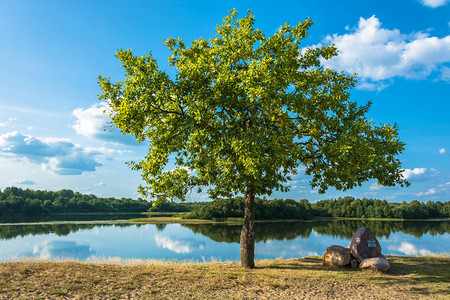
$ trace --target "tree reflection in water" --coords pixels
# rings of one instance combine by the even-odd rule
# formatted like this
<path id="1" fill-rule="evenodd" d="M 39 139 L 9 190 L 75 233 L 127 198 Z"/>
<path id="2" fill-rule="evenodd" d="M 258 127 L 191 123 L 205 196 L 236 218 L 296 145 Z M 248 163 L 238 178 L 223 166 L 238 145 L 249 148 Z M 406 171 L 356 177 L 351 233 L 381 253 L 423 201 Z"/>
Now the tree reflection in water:
<path id="1" fill-rule="evenodd" d="M 332 221 L 315 221 L 293 222 L 259 222 L 255 223 L 255 241 L 258 242 L 272 240 L 291 240 L 299 237 L 304 238 L 308 238 L 313 230 L 320 235 L 324 235 L 344 239 L 351 239 L 356 230 L 363 226 L 367 226 L 373 230 L 377 237 L 383 237 L 387 238 L 393 233 L 399 232 L 412 235 L 418 238 L 425 234 L 436 235 L 441 235 L 450 232 L 450 221 L 372 221 L 350 220 L 334 220 Z M 183 224 L 183 226 L 190 229 L 195 233 L 199 233 L 208 237 L 217 242 L 239 243 L 241 225 L 215 224 Z"/>
<path id="2" fill-rule="evenodd" d="M 292 240 L 299 237 L 304 238 L 308 238 L 311 234 L 313 230 L 318 234 L 345 239 L 351 239 L 355 231 L 362 226 L 367 226 L 373 230 L 377 237 L 382 237 L 389 238 L 390 234 L 399 232 L 412 235 L 419 238 L 426 234 L 434 235 L 442 235 L 446 233 L 450 233 L 450 221 L 372 221 L 350 220 L 335 220 L 331 221 L 267 222 L 257 222 L 255 225 L 255 242 L 265 242 L 271 240 Z M 126 224 L 98 224 L 86 223 L 82 224 L 72 223 L 50 223 L 48 224 L 22 224 L 18 225 L 12 224 L 4 225 L 0 225 L 0 239 L 5 240 L 32 235 L 43 235 L 52 233 L 61 236 L 65 236 L 71 233 L 81 230 L 89 230 L 98 227 L 112 226 L 121 227 L 135 226 L 138 227 L 146 225 Z M 220 223 L 216 224 L 181 224 L 186 228 L 208 237 L 216 242 L 239 243 L 241 229 L 241 225 Z M 159 232 L 163 232 L 165 228 L 166 224 L 159 224 L 155 226 Z"/>

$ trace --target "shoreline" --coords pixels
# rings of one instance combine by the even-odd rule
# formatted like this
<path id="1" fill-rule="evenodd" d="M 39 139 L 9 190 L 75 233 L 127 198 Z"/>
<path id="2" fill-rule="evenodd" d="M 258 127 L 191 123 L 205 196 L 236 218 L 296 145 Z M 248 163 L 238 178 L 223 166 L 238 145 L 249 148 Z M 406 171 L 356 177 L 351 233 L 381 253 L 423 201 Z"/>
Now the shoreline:
<path id="1" fill-rule="evenodd" d="M 35 221 L 37 220 L 28 221 L 10 222 L 12 221 L 3 222 L 0 216 L 0 225 L 32 225 L 59 223 L 60 224 L 222 224 L 243 225 L 243 218 L 228 218 L 221 220 L 188 219 L 182 218 L 182 214 L 178 213 L 169 213 L 141 213 L 142 218 L 123 219 L 87 220 L 49 220 Z M 337 221 L 354 221 L 369 222 L 373 221 L 390 222 L 450 222 L 450 218 L 412 219 L 373 218 L 346 218 L 338 217 L 334 218 L 330 217 L 316 217 L 309 219 L 277 219 L 255 220 L 255 223 L 277 223 L 284 222 L 288 223 L 301 222 Z M 129 215 L 129 213 L 80 213 L 72 214 L 69 213 L 65 214 L 43 215 L 31 216 L 34 217 L 39 217 L 52 218 L 50 217 L 77 216 L 84 217 L 88 216 Z M 24 215 L 18 216 L 18 220 Z"/>
<path id="2" fill-rule="evenodd" d="M 147 224 L 170 223 L 178 223 L 183 224 L 183 223 L 206 224 L 243 224 L 243 218 L 228 218 L 219 221 L 217 220 L 189 219 L 184 219 L 180 217 L 162 217 L 154 216 L 156 217 L 149 216 L 151 217 L 123 220 L 132 223 Z M 285 222 L 307 222 L 330 221 L 347 221 L 380 221 L 403 222 L 421 222 L 425 221 L 434 222 L 446 222 L 450 221 L 450 218 L 442 219 L 404 219 L 382 218 L 340 218 L 342 217 L 332 218 L 326 217 L 322 218 L 316 217 L 318 218 L 304 219 L 277 219 L 257 220 L 253 221 L 256 223 Z"/>

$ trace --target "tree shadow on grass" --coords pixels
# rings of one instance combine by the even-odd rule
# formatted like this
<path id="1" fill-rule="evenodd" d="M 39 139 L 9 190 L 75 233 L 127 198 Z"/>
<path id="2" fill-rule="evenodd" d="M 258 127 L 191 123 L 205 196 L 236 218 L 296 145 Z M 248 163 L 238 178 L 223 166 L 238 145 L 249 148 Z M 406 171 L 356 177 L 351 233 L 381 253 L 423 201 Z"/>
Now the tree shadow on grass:
<path id="1" fill-rule="evenodd" d="M 412 257 L 388 256 L 387 258 L 391 265 L 390 270 L 385 273 L 356 270 L 348 267 L 331 267 L 322 265 L 322 257 L 310 257 L 276 261 L 260 268 L 265 269 L 307 270 L 330 273 L 344 273 L 361 277 L 366 277 L 370 282 L 380 286 L 396 284 L 406 287 L 413 293 L 429 297 L 436 295 L 450 295 L 450 258 L 446 257 Z"/>

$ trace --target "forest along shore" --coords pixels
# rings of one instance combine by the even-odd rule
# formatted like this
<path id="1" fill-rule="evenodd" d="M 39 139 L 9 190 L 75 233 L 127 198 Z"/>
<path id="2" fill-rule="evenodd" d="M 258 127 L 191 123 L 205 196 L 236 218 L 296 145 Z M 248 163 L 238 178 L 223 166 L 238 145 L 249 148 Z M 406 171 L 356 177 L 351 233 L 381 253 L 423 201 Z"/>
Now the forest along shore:
<path id="1" fill-rule="evenodd" d="M 152 202 L 141 199 L 136 200 L 125 198 L 99 198 L 91 194 L 87 195 L 69 190 L 62 190 L 55 192 L 9 187 L 0 192 L 0 220 L 17 216 L 36 216 L 81 213 L 128 213 L 132 214 L 169 212 L 182 214 L 185 219 L 223 220 L 229 218 L 244 218 L 244 197 L 221 198 L 208 202 L 195 202 L 179 203 L 168 201 L 163 202 L 156 206 L 152 206 Z M 315 203 L 311 203 L 306 199 L 295 200 L 291 199 L 262 199 L 255 196 L 255 220 L 298 219 L 308 219 L 320 217 L 338 218 L 417 219 L 423 219 L 450 218 L 450 201 L 442 202 L 435 202 L 429 201 L 425 203 L 414 200 L 410 202 L 396 203 L 390 203 L 385 200 L 347 197 L 335 199 L 320 200 Z"/>
<path id="2" fill-rule="evenodd" d="M 136 265 L 99 264 L 73 262 L 12 262 L 0 264 L 0 299 L 23 298 L 90 298 L 94 297 L 107 298 L 164 298 L 181 299 L 226 298 L 241 299 L 245 298 L 296 299 L 409 299 L 447 299 L 450 292 L 450 257 L 409 257 L 387 256 L 392 268 L 386 273 L 375 273 L 343 268 L 322 267 L 322 257 L 309 257 L 297 259 L 282 259 L 257 261 L 255 269 L 249 270 L 240 267 L 238 263 L 223 262 L 199 263 L 165 262 Z"/>

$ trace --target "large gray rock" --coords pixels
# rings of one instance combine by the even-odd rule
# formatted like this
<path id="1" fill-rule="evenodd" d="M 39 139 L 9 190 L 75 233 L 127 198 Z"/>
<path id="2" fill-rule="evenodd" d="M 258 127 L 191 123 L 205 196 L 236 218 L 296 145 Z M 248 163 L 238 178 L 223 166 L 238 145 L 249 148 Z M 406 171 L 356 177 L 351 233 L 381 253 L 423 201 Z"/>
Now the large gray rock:
<path id="1" fill-rule="evenodd" d="M 380 257 L 377 257 L 373 258 L 367 258 L 363 260 L 360 264 L 360 269 L 369 269 L 376 270 L 381 272 L 385 272 L 389 270 L 390 266 L 389 262 L 384 258 Z"/>
<path id="2" fill-rule="evenodd" d="M 362 227 L 357 230 L 353 236 L 349 246 L 352 256 L 358 260 L 358 262 L 362 262 L 364 259 L 369 258 L 380 257 L 384 258 L 381 251 L 381 247 L 374 233 L 367 227 Z"/>
<path id="3" fill-rule="evenodd" d="M 350 249 L 340 246 L 336 245 L 332 245 L 326 249 L 324 256 L 323 265 L 334 266 L 342 266 L 350 264 L 351 258 L 351 256 Z"/>

